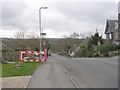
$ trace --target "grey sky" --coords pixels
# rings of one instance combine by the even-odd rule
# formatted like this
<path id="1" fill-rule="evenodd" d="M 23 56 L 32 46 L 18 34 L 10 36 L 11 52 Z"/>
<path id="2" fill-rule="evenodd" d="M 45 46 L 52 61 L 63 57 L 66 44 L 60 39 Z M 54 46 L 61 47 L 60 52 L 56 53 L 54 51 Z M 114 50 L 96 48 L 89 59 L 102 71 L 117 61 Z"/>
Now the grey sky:
<path id="1" fill-rule="evenodd" d="M 43 6 L 48 6 L 48 9 L 46 10 L 42 10 L 42 25 L 44 32 L 46 32 L 48 37 L 56 38 L 61 37 L 64 35 L 68 35 L 73 32 L 76 32 L 86 34 L 86 35 L 94 33 L 96 28 L 97 28 L 99 32 L 103 35 L 104 33 L 105 23 L 107 19 L 117 19 L 118 9 L 117 2 L 74 2 L 76 1 L 68 2 L 40 2 L 34 1 L 28 2 L 24 1 L 22 2 L 7 2 L 1 3 L 2 7 L 2 28 L 0 28 L 0 32 L 1 32 L 0 36 L 3 37 L 14 37 L 14 33 L 20 29 L 39 35 L 39 12 L 38 12 L 40 7 Z"/>

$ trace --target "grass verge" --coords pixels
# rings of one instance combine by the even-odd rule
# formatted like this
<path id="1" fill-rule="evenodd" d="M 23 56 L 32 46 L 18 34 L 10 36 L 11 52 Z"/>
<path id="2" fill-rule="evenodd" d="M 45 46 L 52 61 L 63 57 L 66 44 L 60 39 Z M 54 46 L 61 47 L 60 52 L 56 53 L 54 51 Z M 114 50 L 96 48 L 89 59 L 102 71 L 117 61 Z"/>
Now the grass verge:
<path id="1" fill-rule="evenodd" d="M 2 64 L 0 62 L 0 79 L 2 76 Z"/>
<path id="2" fill-rule="evenodd" d="M 8 77 L 17 76 L 21 76 L 32 75 L 37 68 L 40 64 L 40 62 L 23 62 L 22 64 L 22 68 L 17 68 L 14 66 L 18 63 L 14 63 L 2 64 L 2 77 Z"/>

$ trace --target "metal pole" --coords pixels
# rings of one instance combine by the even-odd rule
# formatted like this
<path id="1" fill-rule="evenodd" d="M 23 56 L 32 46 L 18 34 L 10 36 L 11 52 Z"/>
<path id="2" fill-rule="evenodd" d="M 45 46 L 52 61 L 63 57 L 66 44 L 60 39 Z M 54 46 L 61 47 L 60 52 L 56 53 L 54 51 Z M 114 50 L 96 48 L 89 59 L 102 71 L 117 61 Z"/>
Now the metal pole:
<path id="1" fill-rule="evenodd" d="M 41 37 L 42 39 L 41 30 L 42 24 L 41 26 L 42 22 L 41 24 L 41 9 L 47 9 L 49 7 L 41 7 L 39 10 L 39 23 L 40 35 L 40 51 L 42 51 L 42 44 L 41 44 L 42 42 Z M 40 60 L 42 60 L 42 53 L 40 53 Z"/>
<path id="2" fill-rule="evenodd" d="M 41 51 L 42 51 L 41 38 L 41 7 L 39 10 L 39 23 L 40 35 L 40 60 L 42 60 L 42 56 Z"/>

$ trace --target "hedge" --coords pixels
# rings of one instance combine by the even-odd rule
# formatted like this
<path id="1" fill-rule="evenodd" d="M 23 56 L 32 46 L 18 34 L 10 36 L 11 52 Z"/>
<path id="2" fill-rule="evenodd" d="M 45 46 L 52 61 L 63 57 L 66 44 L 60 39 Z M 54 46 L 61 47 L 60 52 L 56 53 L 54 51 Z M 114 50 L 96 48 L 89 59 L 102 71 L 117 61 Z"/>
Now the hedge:
<path id="1" fill-rule="evenodd" d="M 75 52 L 75 57 L 87 57 L 88 56 L 88 52 L 86 48 L 81 48 L 76 54 Z"/>
<path id="2" fill-rule="evenodd" d="M 97 46 L 97 50 L 101 52 L 102 53 L 107 53 L 111 51 L 118 51 L 116 50 L 120 49 L 120 45 L 99 45 L 101 46 Z"/>

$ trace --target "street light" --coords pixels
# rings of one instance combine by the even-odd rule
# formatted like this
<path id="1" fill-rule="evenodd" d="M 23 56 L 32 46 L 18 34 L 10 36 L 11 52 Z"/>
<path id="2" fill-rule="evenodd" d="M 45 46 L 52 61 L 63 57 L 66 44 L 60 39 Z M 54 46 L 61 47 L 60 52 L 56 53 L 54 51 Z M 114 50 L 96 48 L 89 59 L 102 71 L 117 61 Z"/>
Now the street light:
<path id="1" fill-rule="evenodd" d="M 39 12 L 39 23 L 40 35 L 40 51 L 42 51 L 41 38 L 42 34 L 41 36 L 41 9 L 47 9 L 49 7 L 40 7 Z M 42 60 L 42 54 L 40 52 L 40 60 Z"/>

